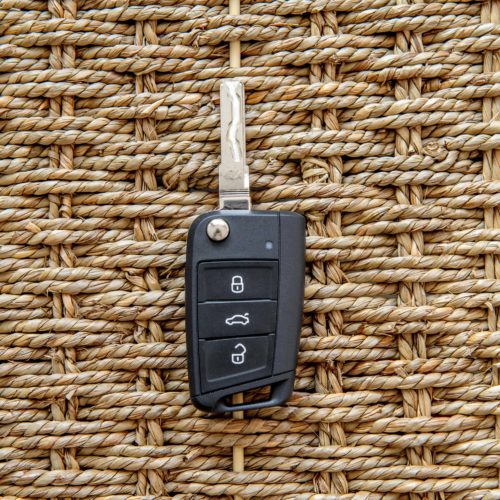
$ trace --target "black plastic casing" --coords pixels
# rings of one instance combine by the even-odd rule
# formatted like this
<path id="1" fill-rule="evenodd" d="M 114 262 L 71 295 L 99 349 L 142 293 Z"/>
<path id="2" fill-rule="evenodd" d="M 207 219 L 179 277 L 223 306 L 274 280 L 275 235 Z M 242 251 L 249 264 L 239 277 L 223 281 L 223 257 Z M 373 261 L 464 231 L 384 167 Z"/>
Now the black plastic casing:
<path id="1" fill-rule="evenodd" d="M 305 221 L 303 216 L 294 212 L 264 211 L 218 210 L 198 217 L 191 226 L 188 236 L 186 271 L 186 317 L 189 381 L 191 398 L 195 406 L 207 412 L 221 412 L 262 408 L 282 404 L 289 399 L 293 389 L 299 344 L 304 296 L 305 250 Z M 255 261 L 259 260 L 275 260 L 279 263 L 277 309 L 277 317 L 274 354 L 272 364 L 272 375 L 204 393 L 202 387 L 199 348 L 197 308 L 198 304 L 198 265 L 205 261 Z M 268 385 L 272 386 L 269 400 L 235 404 L 231 404 L 230 395 Z M 230 225 L 230 234 L 224 241 L 216 242 L 209 239 L 206 229 L 208 224 L 214 218 L 223 218 Z"/>

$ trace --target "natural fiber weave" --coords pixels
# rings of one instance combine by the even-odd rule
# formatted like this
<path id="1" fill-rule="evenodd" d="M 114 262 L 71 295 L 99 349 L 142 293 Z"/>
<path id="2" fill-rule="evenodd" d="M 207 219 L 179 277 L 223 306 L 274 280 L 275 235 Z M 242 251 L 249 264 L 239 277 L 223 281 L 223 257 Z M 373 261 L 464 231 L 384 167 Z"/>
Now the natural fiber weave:
<path id="1" fill-rule="evenodd" d="M 284 0 L 242 1 L 242 16 L 229 16 L 225 0 L 0 0 L 0 410 L 0 494 L 1 498 L 188 499 L 239 497 L 277 499 L 500 499 L 500 125 L 500 1 L 434 0 Z M 183 287 L 186 232 L 195 217 L 216 207 L 219 136 L 218 87 L 223 77 L 239 77 L 246 84 L 248 153 L 255 208 L 302 211 L 308 220 L 306 299 L 296 390 L 288 406 L 245 413 L 244 419 L 205 415 L 190 404 L 187 384 Z M 228 69 L 228 42 L 241 39 L 242 69 Z M 232 447 L 244 447 L 244 471 L 233 472 Z"/>

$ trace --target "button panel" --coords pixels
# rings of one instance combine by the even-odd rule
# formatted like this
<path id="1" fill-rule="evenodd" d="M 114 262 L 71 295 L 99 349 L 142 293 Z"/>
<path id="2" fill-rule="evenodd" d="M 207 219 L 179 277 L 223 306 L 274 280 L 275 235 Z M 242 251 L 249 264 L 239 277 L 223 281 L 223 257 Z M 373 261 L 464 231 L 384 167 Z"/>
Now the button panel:
<path id="1" fill-rule="evenodd" d="M 210 391 L 271 375 L 273 359 L 275 334 L 253 337 L 240 337 L 216 340 L 200 340 L 199 343 L 202 378 L 202 390 Z"/>
<path id="2" fill-rule="evenodd" d="M 276 309 L 277 305 L 276 301 L 262 300 L 264 301 L 241 301 L 207 302 L 198 305 L 198 329 L 200 338 L 215 338 L 274 333 L 276 326 Z"/>
<path id="3" fill-rule="evenodd" d="M 198 267 L 198 302 L 231 300 L 268 299 L 275 300 L 277 296 L 278 282 L 278 261 L 220 261 L 216 262 L 201 262 Z"/>
<path id="4" fill-rule="evenodd" d="M 277 314 L 277 299 L 278 281 L 278 262 L 270 260 L 266 261 L 239 261 L 201 262 L 198 267 L 198 329 L 200 360 L 204 392 L 271 375 L 274 349 Z"/>

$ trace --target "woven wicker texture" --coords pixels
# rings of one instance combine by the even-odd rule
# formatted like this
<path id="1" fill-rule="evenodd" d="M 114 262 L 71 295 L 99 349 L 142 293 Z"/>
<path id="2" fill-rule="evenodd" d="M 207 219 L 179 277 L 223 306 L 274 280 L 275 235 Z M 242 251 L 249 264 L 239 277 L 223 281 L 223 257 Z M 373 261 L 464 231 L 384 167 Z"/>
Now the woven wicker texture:
<path id="1" fill-rule="evenodd" d="M 1 0 L 0 7 L 0 490 L 1 498 L 178 499 L 226 498 L 307 499 L 500 499 L 500 257 L 500 58 L 500 1 L 324 0 L 242 1 L 241 16 L 228 16 L 227 0 Z M 286 406 L 245 413 L 243 419 L 203 414 L 190 405 L 187 382 L 183 291 L 186 231 L 195 217 L 216 207 L 219 152 L 219 84 L 223 77 L 240 77 L 246 86 L 248 155 L 255 208 L 298 210 L 307 216 L 307 268 L 304 322 L 294 398 Z M 229 41 L 241 39 L 242 69 L 228 68 Z M 244 470 L 234 472 L 233 451 L 244 447 Z"/>

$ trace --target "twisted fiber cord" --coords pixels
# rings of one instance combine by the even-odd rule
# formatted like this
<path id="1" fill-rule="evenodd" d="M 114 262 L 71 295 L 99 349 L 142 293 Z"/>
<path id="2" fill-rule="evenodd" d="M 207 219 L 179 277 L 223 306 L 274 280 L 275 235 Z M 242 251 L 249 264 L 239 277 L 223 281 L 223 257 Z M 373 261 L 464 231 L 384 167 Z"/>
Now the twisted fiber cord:
<path id="1" fill-rule="evenodd" d="M 137 478 L 136 494 L 159 496 L 167 493 L 163 469 L 150 468 L 138 471 Z M 149 418 L 137 421 L 136 439 L 139 446 L 163 446 L 164 440 L 160 419 Z M 138 321 L 134 330 L 134 338 L 138 344 L 159 343 L 164 343 L 163 329 L 155 316 Z M 133 264 L 128 272 L 134 290 L 142 292 L 157 291 L 161 290 L 157 268 L 149 267 L 140 271 Z M 142 368 L 138 371 L 136 385 L 137 391 L 150 391 L 165 392 L 165 387 L 160 370 Z M 158 45 L 158 38 L 156 32 L 157 24 L 155 20 L 148 20 L 135 22 L 135 42 L 136 46 Z M 141 241 L 153 242 L 158 239 L 155 229 L 155 217 L 140 217 L 134 220 L 134 237 L 136 241 Z M 154 118 L 135 119 L 135 137 L 137 141 L 157 140 L 156 124 Z M 157 185 L 154 167 L 136 171 L 135 178 L 135 191 L 156 191 Z M 135 93 L 140 94 L 157 94 L 157 88 L 154 70 L 144 75 L 137 75 L 135 79 Z"/>
<path id="2" fill-rule="evenodd" d="M 483 178 L 488 181 L 500 180 L 500 149 L 484 152 L 483 159 Z M 483 5 L 481 12 L 481 18 L 486 22 L 500 24 L 500 0 L 490 0 Z M 496 98 L 483 99 L 483 122 L 489 122 L 498 118 L 500 111 L 500 99 Z M 496 255 L 485 255 L 485 278 L 490 279 L 500 279 L 500 258 Z M 485 227 L 489 229 L 500 228 L 500 210 L 496 207 L 484 210 L 484 217 Z M 485 51 L 484 56 L 484 72 L 500 71 L 499 52 Z M 492 331 L 500 331 L 500 308 L 490 303 L 488 309 L 488 328 Z M 500 388 L 500 355 L 492 359 L 492 384 Z M 495 437 L 500 444 L 500 415 L 496 414 L 495 423 Z M 498 468 L 498 479 L 500 484 L 500 462 Z"/>
<path id="3" fill-rule="evenodd" d="M 51 350 L 51 369 L 54 374 L 71 374 L 79 371 L 76 365 L 76 350 L 71 347 L 62 347 Z M 78 305 L 72 295 L 63 293 L 52 293 L 52 309 L 53 319 L 61 319 L 61 326 L 69 319 L 78 317 Z M 60 421 L 69 420 L 76 420 L 78 409 L 78 397 L 74 394 L 67 397 L 55 399 L 51 406 L 52 419 Z M 59 470 L 63 469 L 76 470 L 80 469 L 76 456 L 76 448 L 63 448 L 50 450 L 50 464 L 52 469 Z M 75 47 L 71 45 L 58 45 L 52 47 L 49 59 L 51 67 L 58 70 L 75 67 Z M 74 146 L 70 145 L 52 146 L 49 152 L 49 164 L 54 169 L 73 170 Z M 72 218 L 72 194 L 49 194 L 49 217 L 56 219 L 63 218 Z M 49 247 L 49 265 L 58 268 L 70 268 L 74 266 L 75 258 L 70 244 L 63 243 Z M 75 19 L 77 12 L 77 0 L 48 0 L 48 11 L 53 17 Z M 62 116 L 74 116 L 74 97 L 61 97 L 50 100 L 50 115 L 55 117 Z"/>
<path id="4" fill-rule="evenodd" d="M 432 389 L 426 388 L 419 390 L 402 390 L 403 404 L 404 417 L 431 416 Z M 402 360 L 427 359 L 426 334 L 412 332 L 398 336 L 398 348 Z M 420 127 L 404 127 L 396 129 L 396 152 L 401 155 L 422 154 L 422 140 Z M 422 283 L 402 281 L 399 285 L 398 305 L 405 306 L 426 306 L 426 292 Z M 424 234 L 420 231 L 398 234 L 398 256 L 414 256 L 421 257 L 424 253 Z M 415 54 L 424 51 L 421 34 L 410 31 L 404 31 L 396 34 L 395 54 L 409 52 Z M 395 88 L 395 99 L 420 99 L 422 92 L 422 78 L 412 78 L 407 80 L 397 81 Z M 396 200 L 403 205 L 422 205 L 424 200 L 423 186 L 402 185 L 396 189 Z M 429 465 L 433 464 L 432 450 L 427 447 L 412 447 L 407 450 L 408 463 L 412 465 Z M 419 494 L 411 493 L 409 497 L 413 500 L 423 497 Z M 408 5 L 413 0 L 398 0 L 398 4 Z M 430 500 L 434 498 L 433 493 L 427 493 L 424 497 Z"/>
<path id="5" fill-rule="evenodd" d="M 320 158 L 305 158 L 301 165 L 304 181 L 309 182 L 341 183 L 343 168 L 342 159 L 336 155 L 326 159 Z M 341 212 L 329 213 L 326 218 L 321 212 L 310 211 L 308 215 L 308 234 L 326 237 L 341 236 Z M 341 368 L 338 363 L 317 364 L 315 380 L 316 391 L 326 394 L 342 392 L 342 381 Z M 343 322 L 341 311 L 334 310 L 326 314 L 318 314 L 313 317 L 313 330 L 320 338 L 341 334 Z M 343 494 L 348 492 L 348 485 L 346 477 L 342 471 L 332 473 L 320 472 L 315 480 L 315 488 L 321 493 Z M 313 263 L 311 268 L 314 279 L 324 285 L 343 282 L 345 278 L 337 260 L 332 260 L 326 263 L 319 262 Z M 345 434 L 340 422 L 332 423 L 320 422 L 318 433 L 320 447 L 335 444 L 343 446 L 347 444 Z M 311 36 L 335 35 L 338 30 L 335 12 L 324 12 L 311 15 Z M 335 110 L 331 110 L 314 112 L 312 116 L 312 129 L 339 130 L 339 125 Z M 310 83 L 328 83 L 336 81 L 336 68 L 334 64 L 310 65 Z"/>

